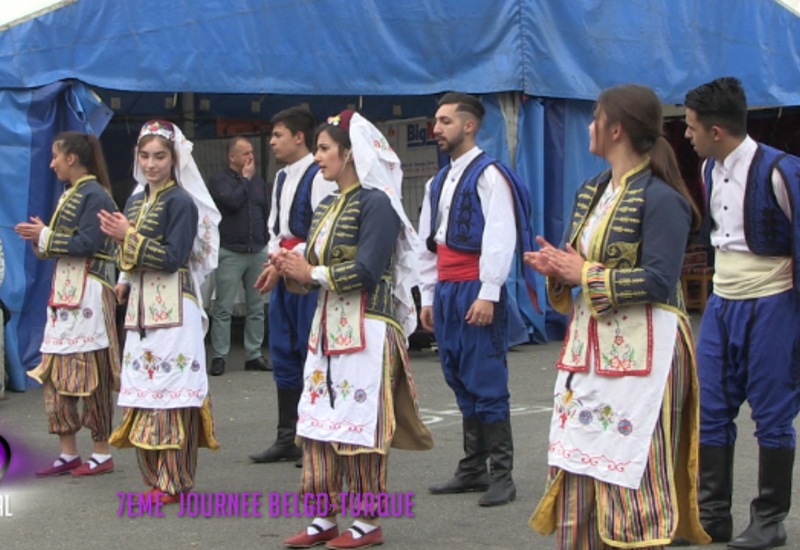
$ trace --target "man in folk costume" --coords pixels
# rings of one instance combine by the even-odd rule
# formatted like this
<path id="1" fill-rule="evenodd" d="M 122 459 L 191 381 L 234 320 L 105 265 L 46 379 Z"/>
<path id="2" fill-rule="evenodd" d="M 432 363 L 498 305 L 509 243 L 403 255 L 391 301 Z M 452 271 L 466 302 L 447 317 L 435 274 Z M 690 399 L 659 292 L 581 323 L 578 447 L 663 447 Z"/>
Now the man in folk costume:
<path id="1" fill-rule="evenodd" d="M 113 433 L 110 442 L 119 448 L 134 447 L 144 481 L 153 488 L 149 491 L 163 503 L 178 502 L 181 494 L 193 488 L 199 447 L 219 448 L 215 439 L 206 368 L 206 352 L 203 337 L 209 327 L 199 291 L 202 282 L 217 265 L 219 245 L 218 225 L 221 217 L 192 157 L 192 145 L 177 126 L 164 121 L 151 121 L 144 125 L 139 135 L 134 175 L 140 183 L 127 203 L 124 214 L 100 212 L 101 229 L 119 242 L 118 261 L 122 273 L 117 289 L 119 297 L 129 296 L 125 322 L 127 333 L 123 359 L 122 380 L 118 404 L 126 409 L 122 424 Z"/>
<path id="2" fill-rule="evenodd" d="M 714 290 L 704 312 L 697 350 L 701 392 L 701 432 L 699 501 L 702 524 L 715 541 L 729 542 L 730 548 L 763 549 L 785 545 L 786 533 L 782 522 L 790 509 L 796 435 L 793 423 L 800 409 L 800 386 L 797 369 L 800 329 L 800 160 L 754 140 L 747 135 L 747 106 L 745 92 L 735 78 L 721 78 L 689 91 L 685 98 L 687 135 L 699 156 L 707 159 L 702 170 L 708 198 L 707 224 L 715 254 Z M 745 398 L 751 406 L 759 447 L 758 496 L 751 502 L 749 527 L 734 539 L 731 511 L 734 448 L 737 432 L 734 421 Z"/>
<path id="3" fill-rule="evenodd" d="M 314 116 L 306 108 L 292 107 L 276 114 L 271 120 L 273 127 L 270 144 L 277 160 L 286 164 L 276 175 L 268 224 L 269 235 L 268 252 L 273 258 L 283 250 L 294 250 L 305 253 L 306 241 L 314 210 L 321 200 L 336 189 L 335 183 L 324 179 L 310 151 L 313 145 L 315 126 Z M 290 292 L 272 264 L 265 267 L 255 286 L 263 293 L 271 291 L 269 311 L 269 345 L 277 391 L 279 416 L 276 441 L 267 450 L 249 456 L 254 462 L 263 463 L 300 459 L 303 453 L 294 443 L 297 417 L 297 407 L 303 387 L 303 368 L 308 347 L 308 336 L 317 298 L 316 290 L 304 295 Z"/>
<path id="4" fill-rule="evenodd" d="M 421 256 L 421 322 L 425 328 L 435 332 L 445 379 L 454 392 L 463 417 L 463 435 L 465 455 L 451 480 L 428 488 L 434 494 L 486 491 L 479 500 L 481 506 L 502 505 L 515 499 L 516 491 L 512 476 L 513 446 L 510 417 L 507 359 L 508 343 L 508 299 L 505 284 L 516 248 L 531 250 L 530 208 L 527 190 L 513 171 L 486 155 L 474 142 L 486 110 L 477 98 L 461 93 L 447 93 L 439 102 L 434 133 L 441 150 L 451 156 L 451 163 L 427 183 L 420 220 L 420 236 L 428 246 Z M 526 268 L 526 278 L 532 290 L 532 272 Z M 492 469 L 487 471 L 487 457 Z"/>
<path id="5" fill-rule="evenodd" d="M 62 453 L 52 465 L 36 472 L 38 476 L 103 474 L 115 470 L 108 444 L 112 426 L 114 408 L 112 390 L 118 390 L 120 370 L 118 344 L 114 319 L 115 303 L 113 291 L 115 244 L 101 232 L 97 216 L 102 209 L 115 210 L 101 147 L 95 136 L 72 131 L 61 134 L 54 140 L 51 166 L 58 178 L 67 183 L 48 227 L 37 217 L 15 226 L 22 239 L 30 240 L 39 259 L 56 258 L 46 323 L 41 347 L 42 359 L 40 365 L 27 374 L 43 385 L 50 433 L 58 434 Z M 82 465 L 75 436 L 83 425 L 91 429 L 95 453 Z M 78 414 L 77 405 L 80 398 L 84 400 L 83 415 Z"/>

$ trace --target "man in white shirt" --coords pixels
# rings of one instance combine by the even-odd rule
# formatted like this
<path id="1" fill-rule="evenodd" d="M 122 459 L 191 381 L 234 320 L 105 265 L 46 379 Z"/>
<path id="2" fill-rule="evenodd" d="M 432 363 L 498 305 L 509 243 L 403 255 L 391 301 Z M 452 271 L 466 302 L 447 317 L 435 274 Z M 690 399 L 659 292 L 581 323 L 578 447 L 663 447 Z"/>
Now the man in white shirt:
<path id="1" fill-rule="evenodd" d="M 313 116 L 306 108 L 292 107 L 276 114 L 271 120 L 273 127 L 270 145 L 278 161 L 286 164 L 276 175 L 268 224 L 269 236 L 268 251 L 270 259 L 284 251 L 293 249 L 303 252 L 313 212 L 321 200 L 336 189 L 336 184 L 323 178 L 310 151 L 314 141 L 315 121 Z M 302 459 L 302 451 L 294 443 L 298 404 L 303 387 L 303 369 L 307 350 L 310 327 L 316 304 L 317 292 L 301 295 L 287 291 L 283 280 L 272 265 L 267 265 L 255 285 L 263 293 L 271 291 L 269 311 L 269 346 L 278 397 L 279 417 L 276 440 L 268 450 L 249 456 L 254 462 L 263 463 Z"/>
<path id="2" fill-rule="evenodd" d="M 763 549 L 785 545 L 786 533 L 782 523 L 789 510 L 796 437 L 793 422 L 800 409 L 800 302 L 797 292 L 800 281 L 796 280 L 798 235 L 797 210 L 797 170 L 787 168 L 794 159 L 747 136 L 747 101 L 740 83 L 736 78 L 720 78 L 686 93 L 686 135 L 705 162 L 702 170 L 708 198 L 706 223 L 715 252 L 714 290 L 704 313 L 697 348 L 697 357 L 701 396 L 700 467 L 699 499 L 701 523 L 715 542 L 728 542 L 730 548 Z M 759 445 L 759 496 L 752 501 L 750 526 L 733 540 L 731 512 L 733 460 L 737 431 L 734 421 L 745 398 L 750 404 Z"/>
<path id="3" fill-rule="evenodd" d="M 510 422 L 507 360 L 508 342 L 508 299 L 505 286 L 518 240 L 514 188 L 497 163 L 476 146 L 475 141 L 485 110 L 477 98 L 460 93 L 448 93 L 439 101 L 434 132 L 441 150 L 450 156 L 452 162 L 427 183 L 420 221 L 420 235 L 429 248 L 421 257 L 421 322 L 425 328 L 435 332 L 445 379 L 454 392 L 462 414 L 465 455 L 451 480 L 428 488 L 434 494 L 486 491 L 478 503 L 483 506 L 501 505 L 515 499 L 516 490 L 511 473 L 513 466 L 513 442 Z M 491 471 L 487 470 L 487 457 L 491 464 Z"/>

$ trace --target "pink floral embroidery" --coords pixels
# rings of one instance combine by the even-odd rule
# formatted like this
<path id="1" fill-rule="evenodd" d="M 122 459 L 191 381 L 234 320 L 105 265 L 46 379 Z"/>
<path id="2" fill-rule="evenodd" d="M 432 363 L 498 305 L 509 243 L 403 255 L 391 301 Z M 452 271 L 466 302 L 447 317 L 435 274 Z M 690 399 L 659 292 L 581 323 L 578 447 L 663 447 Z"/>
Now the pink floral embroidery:
<path id="1" fill-rule="evenodd" d="M 332 323 L 329 325 L 328 340 L 332 346 L 334 344 L 339 347 L 345 347 L 349 346 L 353 343 L 354 333 L 353 325 L 351 325 L 343 306 L 337 305 L 333 307 L 333 311 L 339 313 L 340 318 L 338 323 Z"/>
<path id="2" fill-rule="evenodd" d="M 614 339 L 610 350 L 608 354 L 602 353 L 602 359 L 605 366 L 616 371 L 628 371 L 637 366 L 635 349 L 630 344 L 626 343 L 619 324 L 619 320 L 615 320 L 616 326 Z"/>
<path id="3" fill-rule="evenodd" d="M 577 328 L 574 333 L 573 340 L 571 346 L 572 358 L 572 362 L 577 364 L 577 363 L 581 362 L 585 345 L 579 338 L 579 333 Z"/>
<path id="4" fill-rule="evenodd" d="M 155 304 L 150 304 L 148 307 L 151 318 L 153 322 L 158 322 L 170 320 L 175 308 L 167 307 L 161 294 L 162 290 L 167 288 L 167 284 L 156 283 L 150 283 L 156 286 L 156 293 Z M 158 281 L 162 280 L 159 277 Z"/>
<path id="5" fill-rule="evenodd" d="M 211 252 L 212 250 L 211 242 L 212 232 L 211 234 L 212 223 L 210 218 L 207 214 L 200 223 L 195 243 L 195 250 L 192 251 L 192 260 L 198 263 L 203 263 Z"/>

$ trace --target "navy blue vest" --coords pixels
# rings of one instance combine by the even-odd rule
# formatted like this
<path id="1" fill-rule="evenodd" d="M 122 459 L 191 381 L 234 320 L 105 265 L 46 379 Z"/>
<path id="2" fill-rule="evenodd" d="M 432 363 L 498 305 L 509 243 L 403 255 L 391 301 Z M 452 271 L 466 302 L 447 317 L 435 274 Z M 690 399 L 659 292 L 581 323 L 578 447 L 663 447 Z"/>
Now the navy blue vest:
<path id="1" fill-rule="evenodd" d="M 461 252 L 470 253 L 480 253 L 485 222 L 477 189 L 477 183 L 480 176 L 488 166 L 493 165 L 499 170 L 511 188 L 515 204 L 515 216 L 517 228 L 517 253 L 534 250 L 534 237 L 531 225 L 532 208 L 529 193 L 517 174 L 508 167 L 482 152 L 468 165 L 455 189 L 451 205 L 445 243 L 448 247 Z M 436 220 L 442 188 L 450 169 L 450 165 L 441 168 L 431 183 L 430 191 L 431 209 L 431 229 L 426 244 L 431 252 L 436 253 L 436 244 L 434 238 L 436 231 Z M 527 264 L 523 264 L 523 273 L 533 305 L 537 313 L 541 313 L 535 291 L 535 272 Z"/>
<path id="2" fill-rule="evenodd" d="M 302 177 L 294 196 L 289 216 L 289 228 L 292 234 L 297 237 L 305 240 L 307 238 L 309 229 L 313 215 L 313 209 L 311 203 L 311 195 L 314 179 L 319 170 L 319 165 L 312 163 Z"/>
<path id="3" fill-rule="evenodd" d="M 479 253 L 481 249 L 481 243 L 485 222 L 477 189 L 477 182 L 480 176 L 489 165 L 494 164 L 500 167 L 498 162 L 482 152 L 467 166 L 454 192 L 449 218 L 449 223 L 446 233 L 446 243 L 448 247 L 461 252 L 472 253 Z M 430 190 L 431 206 L 431 228 L 430 235 L 426 243 L 429 250 L 435 253 L 436 244 L 434 238 L 436 231 L 436 221 L 441 192 L 451 166 L 449 163 L 439 171 L 432 181 Z"/>
<path id="4" fill-rule="evenodd" d="M 800 294 L 800 265 L 798 261 L 800 253 L 800 158 L 763 144 L 759 143 L 748 173 L 744 203 L 744 222 L 745 238 L 749 249 L 756 255 L 769 256 L 792 256 L 794 261 L 793 273 L 795 290 Z M 774 193 L 772 182 L 773 170 L 778 170 L 787 186 L 793 220 L 789 219 L 780 207 Z M 715 162 L 713 158 L 706 162 L 704 177 L 707 189 L 708 210 L 710 214 L 710 204 L 713 188 L 713 178 L 712 173 Z"/>

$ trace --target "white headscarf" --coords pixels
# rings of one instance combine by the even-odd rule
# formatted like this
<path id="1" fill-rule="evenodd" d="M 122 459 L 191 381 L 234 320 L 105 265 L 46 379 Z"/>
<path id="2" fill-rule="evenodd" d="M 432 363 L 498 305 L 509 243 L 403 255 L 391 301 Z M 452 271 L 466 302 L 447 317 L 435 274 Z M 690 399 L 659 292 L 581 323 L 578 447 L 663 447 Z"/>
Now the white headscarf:
<path id="1" fill-rule="evenodd" d="M 178 185 L 191 196 L 198 210 L 198 226 L 189 264 L 189 270 L 192 277 L 195 291 L 203 319 L 204 332 L 208 327 L 208 320 L 203 306 L 200 288 L 206 277 L 217 267 L 220 242 L 218 226 L 221 220 L 221 215 L 204 182 L 192 155 L 193 143 L 186 138 L 178 126 L 168 122 L 150 121 L 143 126 L 137 142 L 147 135 L 158 135 L 174 142 L 178 161 L 174 168 L 175 175 Z M 138 183 L 133 193 L 142 192 L 147 181 L 138 163 L 134 162 L 134 178 Z"/>
<path id="2" fill-rule="evenodd" d="M 390 199 L 392 206 L 402 222 L 403 227 L 396 244 L 396 259 L 394 271 L 394 293 L 398 317 L 408 338 L 417 327 L 417 312 L 411 291 L 412 287 L 420 284 L 420 274 L 418 264 L 420 241 L 418 235 L 408 218 L 402 204 L 402 182 L 403 176 L 400 159 L 390 146 L 381 132 L 371 123 L 357 112 L 352 115 L 349 125 L 349 134 L 356 171 L 361 185 L 366 188 L 382 190 Z"/>

